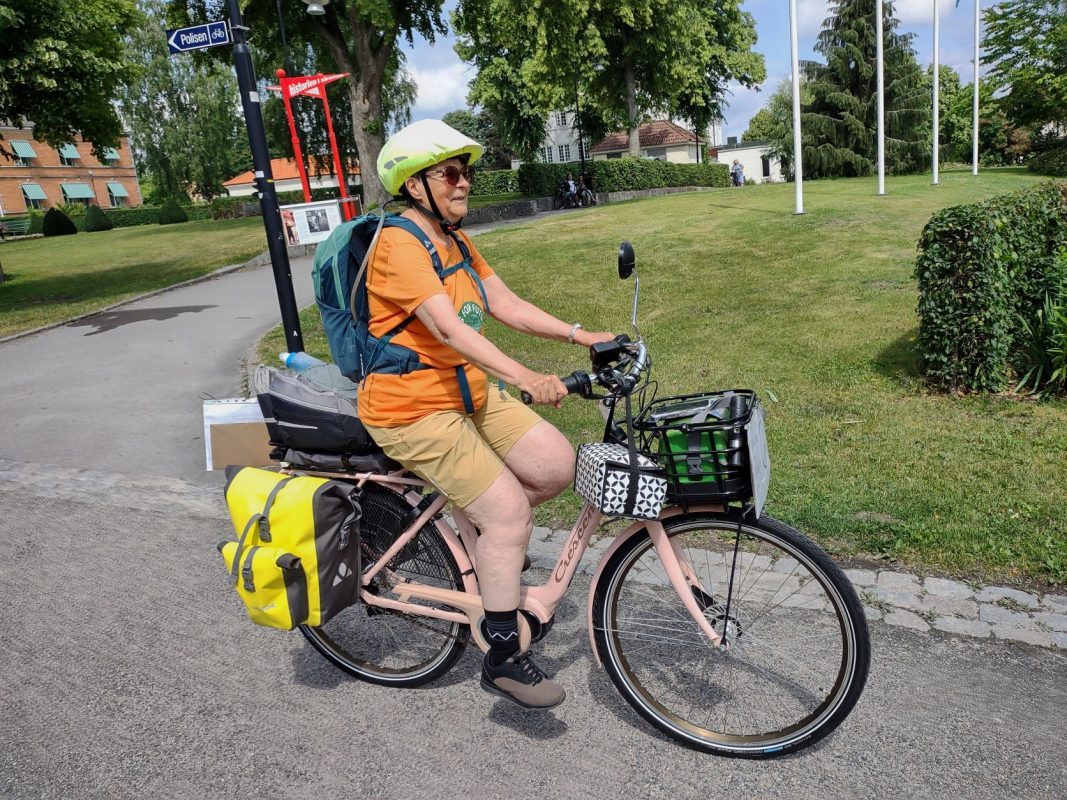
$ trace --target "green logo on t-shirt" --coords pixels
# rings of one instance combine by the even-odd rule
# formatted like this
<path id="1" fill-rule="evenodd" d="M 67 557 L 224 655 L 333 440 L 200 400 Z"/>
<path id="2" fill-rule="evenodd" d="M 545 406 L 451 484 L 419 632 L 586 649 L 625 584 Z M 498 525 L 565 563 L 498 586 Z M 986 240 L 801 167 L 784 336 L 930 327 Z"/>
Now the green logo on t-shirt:
<path id="1" fill-rule="evenodd" d="M 466 301 L 458 312 L 459 318 L 467 325 L 476 331 L 480 332 L 483 324 L 483 309 L 476 303 L 472 301 Z"/>

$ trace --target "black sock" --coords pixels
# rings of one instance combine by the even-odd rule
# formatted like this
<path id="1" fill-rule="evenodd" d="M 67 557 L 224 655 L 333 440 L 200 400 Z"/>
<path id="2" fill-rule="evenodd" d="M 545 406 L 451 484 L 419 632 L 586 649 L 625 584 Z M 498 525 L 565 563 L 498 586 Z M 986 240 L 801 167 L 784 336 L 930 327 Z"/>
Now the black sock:
<path id="1" fill-rule="evenodd" d="M 519 636 L 516 610 L 506 611 L 485 611 L 484 618 L 483 633 L 490 646 L 489 656 L 493 664 L 498 666 L 503 663 L 519 649 Z"/>

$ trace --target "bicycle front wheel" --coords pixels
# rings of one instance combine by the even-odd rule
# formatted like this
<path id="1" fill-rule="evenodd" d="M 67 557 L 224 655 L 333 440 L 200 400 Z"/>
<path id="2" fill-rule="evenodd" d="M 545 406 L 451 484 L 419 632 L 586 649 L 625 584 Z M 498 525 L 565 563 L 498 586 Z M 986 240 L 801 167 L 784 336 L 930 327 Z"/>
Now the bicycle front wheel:
<path id="1" fill-rule="evenodd" d="M 630 704 L 658 729 L 689 747 L 722 755 L 753 758 L 772 757 L 804 748 L 827 735 L 844 720 L 858 700 L 866 681 L 870 656 L 869 634 L 860 601 L 847 578 L 825 553 L 801 533 L 769 517 L 741 525 L 713 514 L 683 516 L 663 522 L 666 532 L 698 580 L 692 594 L 717 632 L 725 632 L 729 647 L 725 652 L 710 642 L 682 604 L 649 537 L 636 535 L 613 556 L 595 587 L 593 611 L 597 649 L 611 679 Z"/>
<path id="2" fill-rule="evenodd" d="M 319 652 L 340 669 L 368 682 L 397 687 L 413 687 L 430 682 L 448 671 L 463 651 L 469 637 L 469 626 L 425 616 L 402 613 L 359 603 L 342 611 L 321 627 L 300 626 L 302 633 Z M 459 567 L 449 549 L 432 523 L 424 527 L 375 578 L 369 587 L 371 592 L 389 597 L 393 585 L 405 579 L 462 592 L 463 588 Z M 367 483 L 361 497 L 361 553 L 364 569 L 374 564 L 403 531 L 411 506 L 397 493 L 373 483 Z"/>

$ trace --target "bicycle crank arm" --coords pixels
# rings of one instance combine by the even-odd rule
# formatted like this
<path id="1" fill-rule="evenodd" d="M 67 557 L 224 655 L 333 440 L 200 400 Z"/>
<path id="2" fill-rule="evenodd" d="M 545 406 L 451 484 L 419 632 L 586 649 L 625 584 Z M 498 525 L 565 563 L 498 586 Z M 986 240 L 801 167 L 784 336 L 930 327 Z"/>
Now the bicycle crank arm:
<path id="1" fill-rule="evenodd" d="M 464 592 L 414 583 L 400 583 L 390 588 L 402 603 L 410 603 L 412 599 L 426 600 L 455 608 L 463 612 L 467 617 L 473 639 L 481 650 L 486 653 L 490 648 L 482 633 L 481 623 L 484 613 L 480 597 Z M 529 649 L 532 641 L 532 632 L 529 624 L 522 614 L 518 614 L 518 621 L 520 650 L 524 652 Z M 420 607 L 416 605 L 409 605 L 410 613 L 418 614 Z"/>

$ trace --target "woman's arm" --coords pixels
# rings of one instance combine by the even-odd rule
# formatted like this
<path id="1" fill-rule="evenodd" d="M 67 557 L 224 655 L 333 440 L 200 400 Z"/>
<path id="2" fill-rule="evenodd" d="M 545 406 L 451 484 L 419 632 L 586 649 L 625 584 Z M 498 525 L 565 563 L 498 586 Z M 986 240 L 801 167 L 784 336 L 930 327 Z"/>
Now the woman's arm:
<path id="1" fill-rule="evenodd" d="M 528 369 L 506 355 L 482 335 L 464 323 L 456 314 L 451 301 L 446 294 L 442 293 L 430 297 L 418 306 L 414 314 L 439 342 L 451 348 L 479 368 L 530 394 L 535 403 L 559 405 L 559 401 L 568 393 L 559 378 L 553 375 L 543 375 Z"/>
<path id="2" fill-rule="evenodd" d="M 492 316 L 503 324 L 518 331 L 543 338 L 564 342 L 568 342 L 573 325 L 558 319 L 518 296 L 507 287 L 499 276 L 494 274 L 483 281 L 483 287 L 488 298 Z M 597 342 L 610 341 L 615 335 L 609 332 L 595 332 L 578 329 L 575 334 L 574 343 L 587 347 Z"/>

